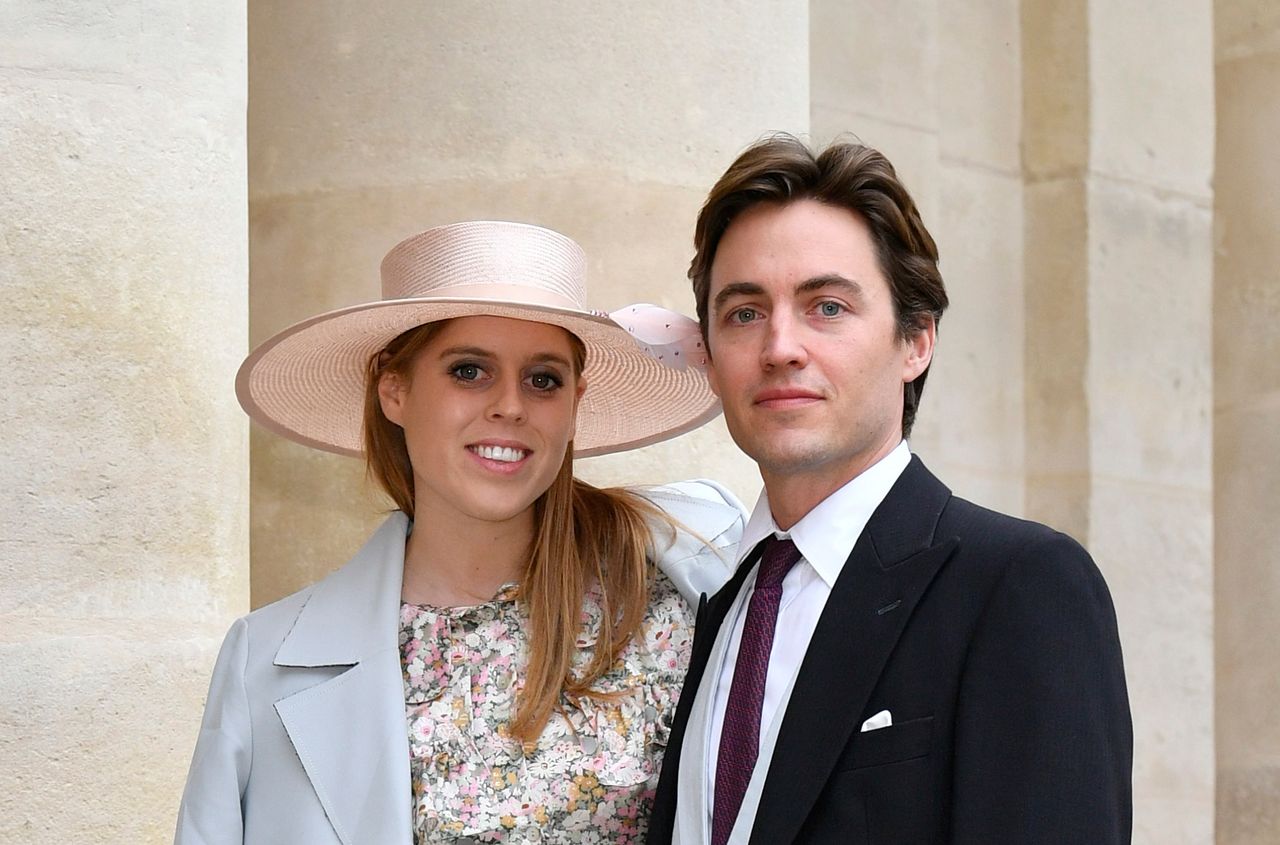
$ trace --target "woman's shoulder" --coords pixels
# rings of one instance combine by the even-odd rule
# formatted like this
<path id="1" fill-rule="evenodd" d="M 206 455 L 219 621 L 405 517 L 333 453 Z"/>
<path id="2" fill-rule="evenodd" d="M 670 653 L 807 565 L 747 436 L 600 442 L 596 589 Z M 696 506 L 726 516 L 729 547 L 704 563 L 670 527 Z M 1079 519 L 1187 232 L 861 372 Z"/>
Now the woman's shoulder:
<path id="1" fill-rule="evenodd" d="M 312 583 L 295 592 L 253 610 L 239 618 L 236 623 L 256 639 L 261 638 L 272 638 L 272 634 L 278 634 L 278 638 L 282 639 L 292 627 L 298 615 L 316 589 L 317 583 Z"/>
<path id="2" fill-rule="evenodd" d="M 632 487 L 628 489 L 660 508 L 668 515 L 688 528 L 710 538 L 731 530 L 734 524 L 744 522 L 747 514 L 746 508 L 726 486 L 709 479 L 692 479 L 653 486 Z"/>
<path id="3" fill-rule="evenodd" d="M 350 559 L 319 580 L 241 617 L 232 627 L 232 634 L 238 628 L 255 647 L 278 646 L 300 627 L 307 635 L 330 633 L 334 625 L 359 627 L 362 622 L 367 622 L 372 608 L 394 619 L 399 607 L 399 583 L 403 560 L 403 544 L 408 522 L 404 514 L 394 513 L 385 520 Z"/>
<path id="4" fill-rule="evenodd" d="M 732 575 L 747 516 L 746 510 L 731 491 L 713 480 L 697 479 L 653 487 L 633 488 L 633 492 L 660 508 L 669 521 L 653 524 L 653 558 L 660 571 L 688 602 L 696 605 L 703 593 L 714 594 Z"/>

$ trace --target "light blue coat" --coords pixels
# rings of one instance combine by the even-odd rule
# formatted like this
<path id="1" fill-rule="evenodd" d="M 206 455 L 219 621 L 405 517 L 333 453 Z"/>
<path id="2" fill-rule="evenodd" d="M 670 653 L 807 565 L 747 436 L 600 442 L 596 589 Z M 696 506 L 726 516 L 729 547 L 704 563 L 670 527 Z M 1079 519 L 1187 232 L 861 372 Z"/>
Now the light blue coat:
<path id="1" fill-rule="evenodd" d="M 409 845 L 412 841 L 409 753 L 398 639 L 398 624 L 405 539 L 410 524 L 399 512 L 388 518 L 350 562 L 318 583 L 235 621 L 228 633 L 215 666 L 204 715 L 178 817 L 175 845 L 287 845 Z M 654 531 L 659 567 L 693 604 L 702 593 L 714 593 L 729 577 L 744 523 L 744 509 L 731 494 L 712 482 L 686 482 L 640 492 L 690 530 L 670 537 L 660 529 Z"/>

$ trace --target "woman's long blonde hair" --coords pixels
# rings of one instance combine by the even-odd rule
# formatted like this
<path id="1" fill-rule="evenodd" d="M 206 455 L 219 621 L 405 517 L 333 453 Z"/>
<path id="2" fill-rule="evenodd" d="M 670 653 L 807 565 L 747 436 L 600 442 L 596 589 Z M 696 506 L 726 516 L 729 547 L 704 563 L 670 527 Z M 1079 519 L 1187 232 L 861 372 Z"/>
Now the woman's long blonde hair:
<path id="1" fill-rule="evenodd" d="M 641 497 L 620 488 L 599 489 L 573 478 L 573 446 L 571 442 L 558 473 L 550 488 L 534 502 L 534 534 L 519 596 L 529 613 L 528 661 L 511 734 L 522 743 L 535 742 L 563 696 L 591 696 L 593 683 L 610 668 L 638 629 L 646 611 L 652 568 L 647 557 L 653 521 L 667 522 L 661 511 Z M 368 473 L 408 517 L 414 519 L 414 481 L 403 430 L 384 416 L 378 394 L 379 381 L 386 372 L 408 379 L 414 359 L 448 321 L 422 325 L 398 336 L 369 360 L 364 409 L 364 441 Z M 585 595 L 595 582 L 601 587 L 602 619 L 591 661 L 579 675 L 572 672 Z M 572 333 L 574 376 L 580 377 L 585 364 L 585 347 Z"/>

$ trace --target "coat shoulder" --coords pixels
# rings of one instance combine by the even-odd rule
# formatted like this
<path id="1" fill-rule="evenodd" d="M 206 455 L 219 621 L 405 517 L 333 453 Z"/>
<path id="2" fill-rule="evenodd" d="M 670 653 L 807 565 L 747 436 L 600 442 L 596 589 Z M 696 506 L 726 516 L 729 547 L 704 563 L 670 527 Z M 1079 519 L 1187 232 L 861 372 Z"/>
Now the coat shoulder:
<path id="1" fill-rule="evenodd" d="M 691 605 L 696 607 L 702 594 L 714 594 L 732 575 L 741 537 L 746 524 L 746 510 L 739 500 L 721 484 L 707 480 L 694 480 L 673 483 L 659 487 L 636 488 L 631 491 L 644 498 L 662 511 L 666 519 L 653 521 L 651 555 L 659 570 L 672 582 Z"/>
<path id="2" fill-rule="evenodd" d="M 250 677 L 256 676 L 273 662 L 276 653 L 292 629 L 302 609 L 314 591 L 315 584 L 256 609 L 238 618 L 230 625 L 222 645 L 222 653 L 240 650 L 243 662 L 243 671 Z M 215 671 L 214 684 L 219 680 Z"/>
<path id="3" fill-rule="evenodd" d="M 937 532 L 940 537 L 951 535 L 960 537 L 965 543 L 979 543 L 993 550 L 1005 547 L 1012 549 L 1024 545 L 1061 539 L 1076 544 L 1072 538 L 1044 524 L 1002 513 L 953 495 L 938 522 Z"/>
<path id="4" fill-rule="evenodd" d="M 995 577 L 1003 579 L 1013 575 L 1021 580 L 1029 579 L 1063 587 L 1073 584 L 1106 591 L 1104 579 L 1092 557 L 1075 539 L 1044 524 L 998 512 L 953 496 L 939 521 L 936 536 L 940 538 L 958 537 L 960 552 L 970 565 L 991 568 Z"/>
<path id="5" fill-rule="evenodd" d="M 281 642 L 291 629 L 299 614 L 315 590 L 316 584 L 311 584 L 295 592 L 254 610 L 238 619 L 236 624 L 242 625 L 251 641 L 268 641 Z"/>

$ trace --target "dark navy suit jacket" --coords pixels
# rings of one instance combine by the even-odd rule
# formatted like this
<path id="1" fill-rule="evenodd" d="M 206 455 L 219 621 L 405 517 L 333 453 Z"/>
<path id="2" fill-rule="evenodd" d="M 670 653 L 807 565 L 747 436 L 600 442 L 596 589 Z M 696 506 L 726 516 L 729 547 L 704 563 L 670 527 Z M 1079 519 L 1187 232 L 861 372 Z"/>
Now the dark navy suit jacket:
<path id="1" fill-rule="evenodd" d="M 914 457 L 867 525 L 835 583 L 796 679 L 769 767 L 750 841 L 754 845 L 821 843 L 928 845 L 932 843 L 1107 845 L 1131 841 L 1132 729 L 1115 614 L 1106 584 L 1087 552 L 1071 538 L 1034 523 L 1002 515 L 957 498 Z M 649 845 L 671 842 L 681 747 L 689 714 L 718 630 L 757 556 L 757 550 L 701 612 L 684 693 L 678 707 L 650 824 Z M 882 709 L 892 711 L 892 727 L 860 733 L 862 722 Z"/>

